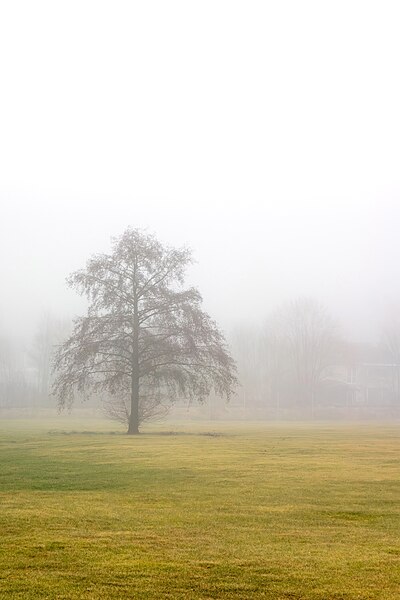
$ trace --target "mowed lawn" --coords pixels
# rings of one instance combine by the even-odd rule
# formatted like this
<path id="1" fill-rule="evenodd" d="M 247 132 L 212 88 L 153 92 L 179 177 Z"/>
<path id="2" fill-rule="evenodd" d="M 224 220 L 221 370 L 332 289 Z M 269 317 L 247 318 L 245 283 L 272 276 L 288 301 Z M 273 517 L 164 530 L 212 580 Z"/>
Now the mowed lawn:
<path id="1" fill-rule="evenodd" d="M 150 427 L 138 437 L 128 437 L 109 423 L 72 422 L 65 419 L 49 422 L 1 421 L 0 431 L 0 598 L 99 599 L 207 598 L 330 599 L 400 599 L 400 423 L 376 425 L 368 424 L 223 424 L 167 425 Z"/>

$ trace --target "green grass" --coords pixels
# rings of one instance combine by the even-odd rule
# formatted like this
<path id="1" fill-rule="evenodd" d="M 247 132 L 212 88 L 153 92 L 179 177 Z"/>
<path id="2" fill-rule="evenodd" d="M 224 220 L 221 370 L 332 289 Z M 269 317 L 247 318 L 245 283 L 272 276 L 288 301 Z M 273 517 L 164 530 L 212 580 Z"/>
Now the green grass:
<path id="1" fill-rule="evenodd" d="M 89 432 L 86 424 L 63 420 L 52 422 L 3 421 L 0 426 L 0 598 L 99 599 L 206 598 L 347 600 L 354 599 L 400 599 L 400 427 L 396 425 L 237 425 L 211 424 L 174 427 L 185 435 L 164 435 L 172 426 L 165 425 L 138 437 L 128 437 L 119 432 L 110 433 L 114 425 L 96 423 Z"/>

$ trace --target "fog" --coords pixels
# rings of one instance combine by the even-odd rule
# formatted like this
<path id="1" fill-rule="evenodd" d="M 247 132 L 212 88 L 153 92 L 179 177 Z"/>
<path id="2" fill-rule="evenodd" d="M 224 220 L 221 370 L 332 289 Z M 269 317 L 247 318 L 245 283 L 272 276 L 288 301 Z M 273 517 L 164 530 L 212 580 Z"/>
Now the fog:
<path id="1" fill-rule="evenodd" d="M 211 314 L 226 327 L 237 322 L 263 320 L 276 305 L 300 295 L 316 297 L 342 322 L 345 331 L 361 340 L 376 339 L 384 317 L 399 296 L 398 259 L 400 242 L 397 231 L 400 207 L 393 201 L 337 201 L 274 200 L 256 201 L 234 198 L 217 201 L 183 200 L 123 198 L 116 196 L 105 200 L 99 189 L 98 198 L 68 198 L 59 194 L 51 198 L 35 195 L 3 194 L 4 203 L 1 238 L 1 322 L 6 331 L 21 337 L 31 334 L 41 313 L 49 310 L 55 314 L 71 316 L 82 310 L 81 300 L 66 288 L 65 278 L 71 271 L 83 267 L 90 254 L 109 250 L 111 236 L 119 235 L 128 224 L 148 229 L 169 244 L 191 246 L 196 262 L 190 273 L 190 280 L 199 287 Z"/>
<path id="2" fill-rule="evenodd" d="M 50 313 L 59 319 L 70 319 L 85 310 L 85 301 L 65 286 L 66 275 L 83 266 L 91 254 L 110 250 L 110 236 L 118 236 L 130 225 L 153 233 L 165 244 L 191 247 L 196 261 L 187 279 L 201 290 L 206 309 L 228 334 L 239 327 L 262 327 L 276 308 L 299 297 L 310 297 L 321 303 L 337 322 L 341 337 L 357 342 L 379 343 L 386 318 L 399 310 L 400 114 L 398 7 L 396 2 L 263 2 L 141 3 L 71 2 L 67 4 L 4 2 L 0 10 L 0 253 L 0 334 L 28 349 L 42 316 Z"/>

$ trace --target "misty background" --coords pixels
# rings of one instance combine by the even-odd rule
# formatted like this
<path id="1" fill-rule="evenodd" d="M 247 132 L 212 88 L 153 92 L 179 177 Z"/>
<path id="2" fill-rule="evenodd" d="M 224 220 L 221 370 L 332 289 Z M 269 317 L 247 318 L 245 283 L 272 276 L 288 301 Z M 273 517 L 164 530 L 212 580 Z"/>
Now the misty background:
<path id="1" fill-rule="evenodd" d="M 166 244 L 192 247 L 195 260 L 187 281 L 201 289 L 205 307 L 233 342 L 239 332 L 263 331 L 272 312 L 299 297 L 316 299 L 336 321 L 338 337 L 358 344 L 381 345 L 383 331 L 400 313 L 400 201 L 400 158 L 399 9 L 396 2 L 173 2 L 82 2 L 58 3 L 5 1 L 0 8 L 0 282 L 0 335 L 6 355 L 12 347 L 26 369 L 32 368 L 32 353 L 43 318 L 65 323 L 85 310 L 85 302 L 65 285 L 65 276 L 84 265 L 90 254 L 109 251 L 110 237 L 119 235 L 129 225 L 150 231 Z"/>

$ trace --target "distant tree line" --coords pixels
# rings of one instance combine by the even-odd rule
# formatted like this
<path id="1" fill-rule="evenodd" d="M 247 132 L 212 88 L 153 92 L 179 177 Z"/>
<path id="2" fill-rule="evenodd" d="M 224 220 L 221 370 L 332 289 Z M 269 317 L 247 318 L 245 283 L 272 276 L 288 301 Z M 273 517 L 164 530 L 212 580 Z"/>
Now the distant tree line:
<path id="1" fill-rule="evenodd" d="M 70 320 L 53 317 L 49 312 L 43 314 L 38 322 L 35 334 L 29 345 L 18 343 L 3 335 L 0 339 L 0 408 L 19 408 L 30 407 L 47 408 L 54 407 L 55 403 L 54 399 L 51 395 L 51 388 L 54 377 L 52 370 L 56 347 L 63 342 L 71 328 Z"/>
<path id="2" fill-rule="evenodd" d="M 311 298 L 300 298 L 286 304 L 271 314 L 260 327 L 238 326 L 231 332 L 230 341 L 233 354 L 237 362 L 241 386 L 238 392 L 238 400 L 247 413 L 260 414 L 272 418 L 336 417 L 340 415 L 375 414 L 400 415 L 400 323 L 395 319 L 387 319 L 378 344 L 356 343 L 343 338 L 340 334 L 338 326 L 325 307 Z"/>

